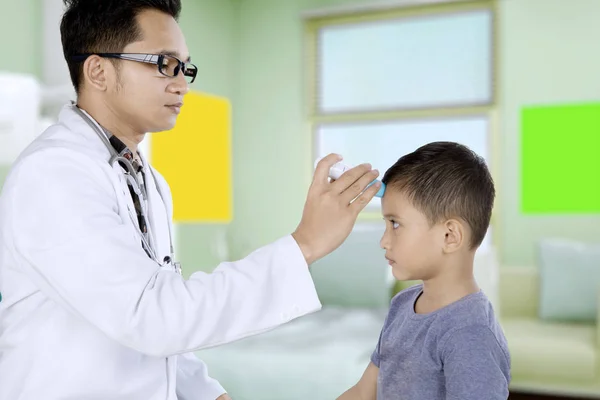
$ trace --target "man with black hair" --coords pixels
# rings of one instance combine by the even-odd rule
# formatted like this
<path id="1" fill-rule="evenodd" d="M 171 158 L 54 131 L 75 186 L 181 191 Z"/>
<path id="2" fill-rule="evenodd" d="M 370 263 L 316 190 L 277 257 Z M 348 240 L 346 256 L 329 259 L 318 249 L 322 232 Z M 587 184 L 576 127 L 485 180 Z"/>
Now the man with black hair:
<path id="1" fill-rule="evenodd" d="M 319 162 L 297 230 L 241 260 L 220 264 L 212 274 L 197 272 L 185 280 L 174 258 L 171 234 L 172 200 L 168 185 L 137 149 L 146 133 L 173 129 L 189 85 L 197 74 L 177 21 L 181 8 L 180 0 L 69 0 L 60 27 L 65 59 L 77 94 L 77 103 L 64 106 L 58 121 L 35 140 L 12 165 L 0 199 L 0 400 L 221 400 L 229 398 L 219 383 L 209 377 L 205 364 L 191 353 L 197 350 L 226 343 L 274 328 L 321 307 L 307 266 L 337 248 L 349 234 L 357 216 L 379 189 L 377 184 L 365 189 L 378 174 L 368 165 L 358 166 L 333 183 L 327 179 L 328 170 L 340 158 L 333 154 Z"/>

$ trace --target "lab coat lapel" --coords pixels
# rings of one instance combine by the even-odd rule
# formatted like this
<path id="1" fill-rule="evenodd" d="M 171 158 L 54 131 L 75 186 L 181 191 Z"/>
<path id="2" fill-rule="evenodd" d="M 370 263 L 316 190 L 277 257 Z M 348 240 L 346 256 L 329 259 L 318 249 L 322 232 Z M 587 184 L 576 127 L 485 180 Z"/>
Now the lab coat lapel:
<path id="1" fill-rule="evenodd" d="M 147 186 L 149 201 L 149 220 L 156 244 L 157 248 L 157 255 L 161 261 L 164 257 L 169 254 L 169 243 L 167 213 L 161 200 L 157 192 L 155 182 L 150 173 L 150 168 L 146 159 L 141 155 L 145 169 Z M 64 107 L 59 117 L 60 121 L 66 125 L 70 130 L 77 133 L 79 140 L 85 141 L 87 149 L 92 149 L 96 152 L 100 152 L 108 163 L 110 157 L 110 153 L 94 131 L 77 113 L 74 109 L 75 105 L 71 104 Z M 124 223 L 133 224 L 134 228 L 138 226 L 135 207 L 121 166 L 115 162 L 111 167 L 114 173 L 110 175 L 113 181 L 119 181 L 114 186 L 119 189 L 120 193 L 117 193 L 119 203 L 124 202 L 128 211 L 128 216 L 121 215 L 129 220 Z M 141 235 L 136 231 L 135 236 L 139 241 L 141 246 Z M 96 121 L 90 117 L 92 122 L 99 127 Z M 163 189 L 163 193 L 167 196 L 170 193 Z"/>
<path id="2" fill-rule="evenodd" d="M 64 107 L 59 116 L 59 121 L 63 124 L 71 131 L 76 133 L 75 140 L 84 146 L 87 150 L 102 154 L 102 157 L 108 162 L 111 156 L 109 151 L 97 134 L 82 118 L 75 110 L 76 105 L 69 104 Z M 110 166 L 114 173 L 109 175 L 113 183 L 115 188 L 119 188 L 120 193 L 117 193 L 119 203 L 124 202 L 129 215 L 126 218 L 130 220 L 125 223 L 131 223 L 137 226 L 137 220 L 131 217 L 136 215 L 135 207 L 122 169 L 118 162 Z M 92 123 L 101 129 L 97 122 L 88 114 Z M 141 238 L 136 232 L 136 236 L 141 242 Z M 82 111 L 86 114 L 88 112 Z"/>
<path id="3" fill-rule="evenodd" d="M 146 186 L 148 194 L 149 222 L 156 245 L 157 249 L 157 254 L 162 261 L 165 256 L 170 256 L 170 225 L 169 220 L 170 216 L 170 212 L 165 203 L 161 197 L 161 192 L 163 196 L 168 197 L 169 193 L 164 187 L 160 187 L 160 194 L 156 183 L 160 185 L 157 172 L 153 170 L 144 156 L 140 154 L 143 162 L 146 181 Z"/>

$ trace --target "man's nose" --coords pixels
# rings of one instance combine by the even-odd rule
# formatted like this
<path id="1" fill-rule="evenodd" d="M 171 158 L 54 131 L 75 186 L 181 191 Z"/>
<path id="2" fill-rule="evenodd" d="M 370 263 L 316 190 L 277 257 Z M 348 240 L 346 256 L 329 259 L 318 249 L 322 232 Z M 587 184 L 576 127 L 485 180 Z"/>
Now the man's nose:
<path id="1" fill-rule="evenodd" d="M 170 84 L 168 88 L 169 92 L 183 96 L 184 95 L 189 91 L 189 87 L 184 75 L 182 71 L 181 73 L 181 70 L 177 76 L 173 78 L 173 82 Z"/>

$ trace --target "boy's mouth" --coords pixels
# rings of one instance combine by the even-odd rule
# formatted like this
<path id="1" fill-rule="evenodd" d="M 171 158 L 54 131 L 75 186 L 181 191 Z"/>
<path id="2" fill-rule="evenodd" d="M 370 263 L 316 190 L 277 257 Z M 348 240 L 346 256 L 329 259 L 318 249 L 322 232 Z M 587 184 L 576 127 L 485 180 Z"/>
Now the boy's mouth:
<path id="1" fill-rule="evenodd" d="M 386 256 L 387 257 L 385 257 L 388 262 L 389 265 L 393 265 L 395 262 Z"/>

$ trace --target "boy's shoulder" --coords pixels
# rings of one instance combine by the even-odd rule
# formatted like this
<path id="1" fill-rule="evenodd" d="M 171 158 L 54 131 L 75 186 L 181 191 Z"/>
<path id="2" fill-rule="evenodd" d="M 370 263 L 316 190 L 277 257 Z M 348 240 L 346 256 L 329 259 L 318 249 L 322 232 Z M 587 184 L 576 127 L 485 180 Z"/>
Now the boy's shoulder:
<path id="1" fill-rule="evenodd" d="M 489 299 L 482 290 L 467 296 L 453 304 L 441 313 L 438 319 L 440 332 L 439 339 L 440 350 L 454 345 L 458 342 L 465 342 L 467 347 L 475 342 L 480 342 L 481 345 L 494 347 L 509 360 L 508 344 L 503 331 L 494 311 L 493 306 Z"/>

